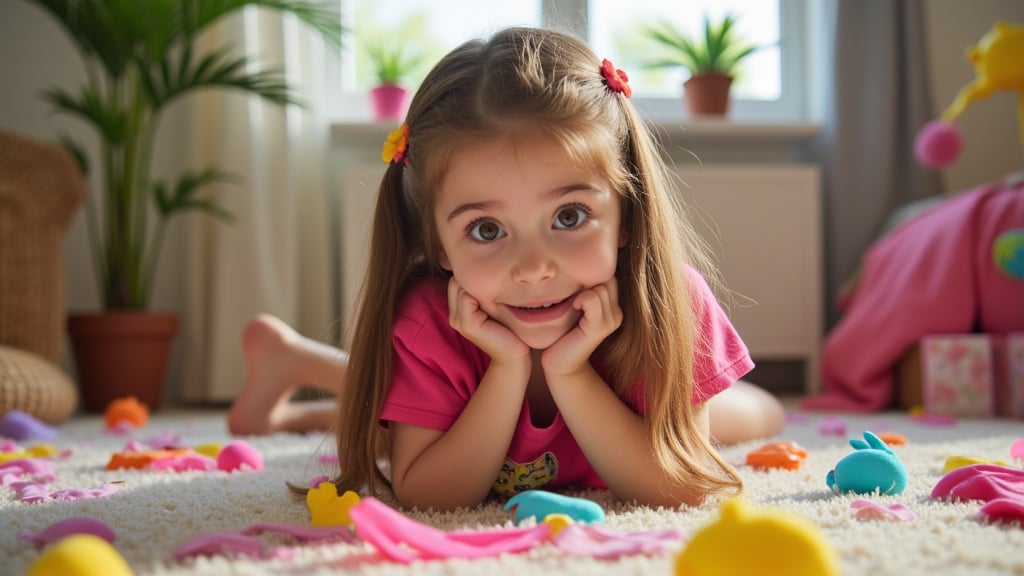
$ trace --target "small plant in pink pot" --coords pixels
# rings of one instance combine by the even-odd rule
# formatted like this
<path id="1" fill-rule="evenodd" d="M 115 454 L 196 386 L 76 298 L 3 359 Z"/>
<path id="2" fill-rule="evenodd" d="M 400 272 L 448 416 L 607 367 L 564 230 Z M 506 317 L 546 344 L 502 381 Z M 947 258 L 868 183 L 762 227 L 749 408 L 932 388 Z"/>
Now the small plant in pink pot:
<path id="1" fill-rule="evenodd" d="M 404 85 L 413 74 L 417 72 L 426 59 L 421 54 L 407 51 L 400 42 L 390 43 L 386 41 L 367 43 L 366 50 L 374 67 L 378 83 L 370 92 L 373 115 L 376 120 L 401 120 L 404 116 L 411 90 Z"/>

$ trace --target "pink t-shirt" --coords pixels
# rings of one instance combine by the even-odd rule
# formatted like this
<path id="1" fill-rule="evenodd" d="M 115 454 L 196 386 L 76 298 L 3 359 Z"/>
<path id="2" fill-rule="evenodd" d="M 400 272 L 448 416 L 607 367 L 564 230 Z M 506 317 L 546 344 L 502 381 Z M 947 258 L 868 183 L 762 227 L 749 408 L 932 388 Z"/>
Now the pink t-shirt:
<path id="1" fill-rule="evenodd" d="M 439 430 L 449 430 L 471 398 L 489 365 L 489 356 L 450 327 L 445 282 L 435 279 L 420 282 L 407 291 L 400 306 L 393 333 L 395 352 L 391 385 L 380 418 L 384 423 L 392 421 Z M 559 413 L 548 427 L 539 428 L 532 424 L 528 402 L 524 400 L 516 430 L 494 490 L 498 495 L 509 496 L 528 489 L 574 487 L 606 487 L 587 460 Z M 728 387 L 753 367 L 748 351 L 700 274 L 688 267 L 688 278 L 700 312 L 698 327 L 698 352 L 695 356 L 695 384 L 692 399 L 695 404 L 704 402 Z M 637 385 L 627 401 L 637 413 L 643 413 L 642 387 Z M 599 360 L 591 359 L 595 369 L 608 380 Z"/>

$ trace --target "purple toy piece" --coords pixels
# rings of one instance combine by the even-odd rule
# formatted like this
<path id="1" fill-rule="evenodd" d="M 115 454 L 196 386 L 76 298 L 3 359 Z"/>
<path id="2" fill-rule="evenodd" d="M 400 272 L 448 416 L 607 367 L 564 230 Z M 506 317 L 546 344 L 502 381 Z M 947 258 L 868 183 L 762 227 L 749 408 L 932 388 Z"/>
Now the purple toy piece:
<path id="1" fill-rule="evenodd" d="M 178 561 L 194 556 L 233 555 L 259 558 L 262 554 L 262 544 L 256 537 L 235 532 L 216 532 L 199 535 L 189 540 L 175 548 L 174 555 Z"/>
<path id="2" fill-rule="evenodd" d="M 6 412 L 0 421 L 0 435 L 14 440 L 26 440 L 30 439 L 47 440 L 53 440 L 59 437 L 57 429 L 40 421 L 33 416 L 25 412 L 13 410 Z"/>
<path id="3" fill-rule="evenodd" d="M 41 549 L 50 544 L 71 535 L 80 534 L 90 534 L 101 538 L 112 544 L 115 539 L 115 533 L 109 526 L 100 520 L 89 517 L 72 517 L 52 524 L 37 533 L 22 532 L 17 535 L 19 539 L 33 543 L 37 550 Z"/>

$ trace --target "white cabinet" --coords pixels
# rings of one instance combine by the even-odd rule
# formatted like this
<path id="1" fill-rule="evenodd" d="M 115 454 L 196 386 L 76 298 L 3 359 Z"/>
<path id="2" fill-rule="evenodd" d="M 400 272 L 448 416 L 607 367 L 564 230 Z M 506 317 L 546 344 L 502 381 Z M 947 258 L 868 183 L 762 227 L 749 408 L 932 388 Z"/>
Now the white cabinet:
<path id="1" fill-rule="evenodd" d="M 687 150 L 710 150 L 703 165 L 678 163 L 675 168 L 690 216 L 715 253 L 727 289 L 733 296 L 722 299 L 733 322 L 747 344 L 755 361 L 798 360 L 804 362 L 808 392 L 818 389 L 818 362 L 823 330 L 823 253 L 820 176 L 817 166 L 787 161 L 788 150 L 814 132 L 809 127 L 784 131 L 782 136 L 761 126 L 744 129 L 730 124 L 722 130 L 707 126 L 685 132 L 668 132 L 669 151 L 682 139 Z M 385 167 L 378 154 L 390 125 L 337 125 L 333 131 L 333 180 L 337 195 L 341 274 L 340 317 L 347 326 L 365 268 L 372 217 L 378 184 Z M 734 138 L 743 142 L 743 150 L 735 153 L 729 143 Z"/>

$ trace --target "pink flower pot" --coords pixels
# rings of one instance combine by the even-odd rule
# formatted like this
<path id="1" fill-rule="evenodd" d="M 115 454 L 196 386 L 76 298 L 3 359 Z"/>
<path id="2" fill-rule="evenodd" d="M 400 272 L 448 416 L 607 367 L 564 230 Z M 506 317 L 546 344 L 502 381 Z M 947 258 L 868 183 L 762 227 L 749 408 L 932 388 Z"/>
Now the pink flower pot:
<path id="1" fill-rule="evenodd" d="M 400 86 L 392 85 L 382 85 L 371 89 L 370 96 L 374 118 L 377 120 L 400 120 L 404 118 L 409 97 L 409 90 Z"/>

